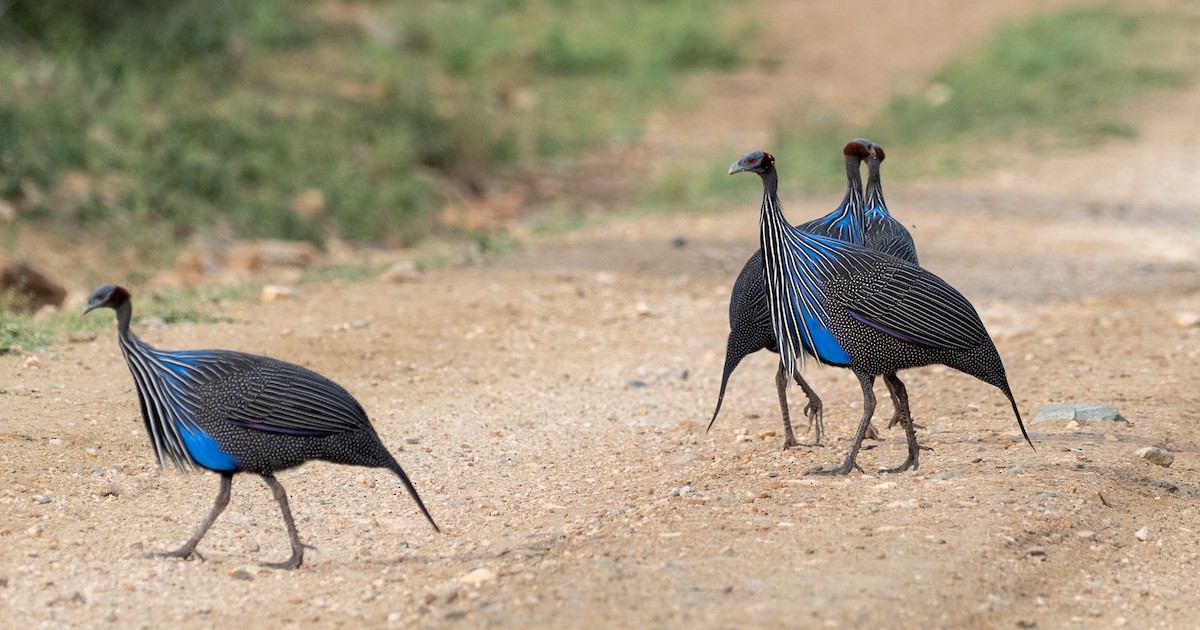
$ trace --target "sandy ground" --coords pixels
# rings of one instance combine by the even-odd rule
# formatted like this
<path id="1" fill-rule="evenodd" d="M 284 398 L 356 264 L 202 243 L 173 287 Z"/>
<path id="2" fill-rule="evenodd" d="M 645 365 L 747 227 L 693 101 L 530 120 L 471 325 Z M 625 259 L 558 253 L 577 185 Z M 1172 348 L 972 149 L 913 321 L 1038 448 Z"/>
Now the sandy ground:
<path id="1" fill-rule="evenodd" d="M 149 557 L 182 544 L 213 502 L 218 478 L 158 471 L 139 418 L 132 382 L 112 334 L 31 354 L 0 359 L 0 626 L 227 627 L 232 625 L 572 627 L 1193 627 L 1200 597 L 1193 585 L 1200 566 L 1198 455 L 1200 328 L 1173 325 L 1177 313 L 1200 310 L 1200 224 L 1194 171 L 1200 149 L 1188 94 L 1132 107 L 1161 117 L 1140 136 L 1081 157 L 1053 156 L 1054 173 L 1034 161 L 969 180 L 887 187 L 892 210 L 911 226 L 924 263 L 972 299 L 992 332 L 1027 422 L 1042 406 L 1062 402 L 1112 403 L 1131 423 L 1030 424 L 1036 452 L 1022 442 L 1002 394 L 966 376 L 937 366 L 904 373 L 927 452 L 917 473 L 876 475 L 904 458 L 903 436 L 896 431 L 859 457 L 867 473 L 833 479 L 804 473 L 840 462 L 862 407 L 857 382 L 848 372 L 810 367 L 807 376 L 826 402 L 827 446 L 782 452 L 772 355 L 753 355 L 733 377 L 722 416 L 706 434 L 723 358 L 729 286 L 756 242 L 759 183 L 745 175 L 745 202 L 716 215 L 620 219 L 515 252 L 483 265 L 430 272 L 409 283 L 308 283 L 289 302 L 214 304 L 227 323 L 135 328 L 148 342 L 163 348 L 231 348 L 278 357 L 317 369 L 354 392 L 446 531 L 435 535 L 388 472 L 315 463 L 281 474 L 303 539 L 314 546 L 299 571 L 260 570 L 255 563 L 286 558 L 287 538 L 268 488 L 252 477 L 236 478 L 231 505 L 199 546 L 204 562 Z M 781 166 L 786 212 L 796 222 L 829 211 L 838 198 L 788 198 L 786 164 Z M 1146 445 L 1176 453 L 1167 469 L 1133 454 Z M 1179 152 L 1164 175 L 1153 149 L 1168 144 Z"/>

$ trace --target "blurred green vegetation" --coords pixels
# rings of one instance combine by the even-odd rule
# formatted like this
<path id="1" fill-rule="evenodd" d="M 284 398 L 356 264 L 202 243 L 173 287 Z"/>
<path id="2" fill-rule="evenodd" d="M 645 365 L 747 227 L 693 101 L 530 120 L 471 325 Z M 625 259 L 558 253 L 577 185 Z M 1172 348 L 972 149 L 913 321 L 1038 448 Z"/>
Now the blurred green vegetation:
<path id="1" fill-rule="evenodd" d="M 537 171 L 568 169 L 573 155 L 609 139 L 636 140 L 647 107 L 675 103 L 678 79 L 690 71 L 735 66 L 749 31 L 727 19 L 728 0 L 505 0 L 349 3 L 277 0 L 19 0 L 0 19 L 0 197 L 18 208 L 21 219 L 76 239 L 78 234 L 141 248 L 149 257 L 169 255 L 163 246 L 198 233 L 320 241 L 330 234 L 363 243 L 409 244 L 437 227 L 435 212 L 446 200 L 467 197 Z"/>
<path id="2" fill-rule="evenodd" d="M 810 192 L 844 186 L 841 147 L 851 138 L 866 137 L 884 146 L 895 159 L 888 161 L 888 179 L 899 179 L 958 174 L 987 167 L 1005 144 L 1088 146 L 1110 138 L 1136 136 L 1135 126 L 1121 118 L 1120 105 L 1154 91 L 1188 86 L 1200 61 L 1196 19 L 1190 15 L 1097 6 L 1073 8 L 1041 14 L 1021 22 L 1003 25 L 981 46 L 944 68 L 916 93 L 895 95 L 866 127 L 847 124 L 831 111 L 798 111 L 788 120 L 779 123 L 772 149 L 780 161 L 781 174 L 793 192 Z M 701 200 L 744 189 L 710 164 L 703 174 L 687 172 L 667 176 L 652 193 L 652 199 Z M 738 156 L 723 156 L 717 163 L 732 162 Z"/>
<path id="3" fill-rule="evenodd" d="M 116 334 L 112 311 L 100 311 L 81 318 L 78 311 L 72 309 L 47 313 L 41 316 L 25 313 L 12 295 L 0 292 L 0 355 L 12 352 L 30 352 L 64 340 L 71 332 L 93 332 L 99 335 Z M 220 310 L 220 302 L 245 299 L 258 293 L 261 285 L 248 283 L 232 286 L 209 286 L 161 291 L 148 291 L 137 301 L 135 314 L 138 320 L 151 319 L 160 320 L 163 324 L 190 323 L 210 323 L 228 320 L 211 313 Z"/>

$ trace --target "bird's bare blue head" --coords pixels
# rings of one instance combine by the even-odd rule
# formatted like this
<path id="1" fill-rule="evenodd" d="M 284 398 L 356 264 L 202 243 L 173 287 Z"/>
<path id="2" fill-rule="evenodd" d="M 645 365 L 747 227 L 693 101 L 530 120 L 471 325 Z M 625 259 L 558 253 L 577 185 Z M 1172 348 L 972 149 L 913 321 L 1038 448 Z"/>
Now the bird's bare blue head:
<path id="1" fill-rule="evenodd" d="M 728 172 L 730 175 L 742 172 L 751 172 L 762 175 L 768 172 L 773 166 L 775 159 L 771 154 L 763 151 L 753 151 L 746 154 L 730 166 Z"/>
<path id="2" fill-rule="evenodd" d="M 97 288 L 88 299 L 83 308 L 83 315 L 98 308 L 111 308 L 115 310 L 130 300 L 130 293 L 122 287 L 110 284 L 106 284 Z"/>

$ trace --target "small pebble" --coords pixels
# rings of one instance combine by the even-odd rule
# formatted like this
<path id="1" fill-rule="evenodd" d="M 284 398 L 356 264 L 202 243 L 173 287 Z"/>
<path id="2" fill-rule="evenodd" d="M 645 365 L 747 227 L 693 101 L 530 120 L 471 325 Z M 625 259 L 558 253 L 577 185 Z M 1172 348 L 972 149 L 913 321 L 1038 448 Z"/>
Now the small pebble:
<path id="1" fill-rule="evenodd" d="M 1175 313 L 1172 319 L 1173 325 L 1179 328 L 1190 328 L 1200 326 L 1200 313 L 1191 311 L 1180 311 Z"/>
<path id="2" fill-rule="evenodd" d="M 26 368 L 32 368 L 37 369 L 40 365 L 40 361 L 37 356 L 33 356 L 31 355 L 25 359 L 24 364 Z"/>
<path id="3" fill-rule="evenodd" d="M 405 441 L 407 444 L 414 445 L 418 444 L 420 441 L 420 436 L 410 436 L 405 438 Z"/>
<path id="4" fill-rule="evenodd" d="M 1063 403 L 1046 406 L 1036 412 L 1030 424 L 1038 424 L 1044 422 L 1062 420 L 1083 422 L 1116 422 L 1129 423 L 1114 406 L 1089 403 Z"/>
<path id="5" fill-rule="evenodd" d="M 260 299 L 262 303 L 269 303 L 294 298 L 296 294 L 296 290 L 290 287 L 278 285 L 264 285 L 261 290 Z"/>
<path id="6" fill-rule="evenodd" d="M 1147 528 L 1143 527 L 1136 531 L 1134 535 L 1137 540 L 1142 541 L 1146 541 L 1148 538 L 1148 533 Z"/>
<path id="7" fill-rule="evenodd" d="M 1174 483 L 1168 480 L 1157 480 L 1149 484 L 1153 487 L 1161 489 L 1169 493 L 1174 493 L 1178 491 L 1178 486 Z"/>
<path id="8" fill-rule="evenodd" d="M 1153 447 L 1144 447 L 1137 450 L 1134 454 L 1160 466 L 1169 467 L 1173 462 L 1174 458 L 1174 454 L 1161 448 Z"/>
<path id="9" fill-rule="evenodd" d="M 40 504 L 45 504 L 49 503 L 53 500 L 48 494 L 44 494 L 33 495 L 32 500 Z"/>
<path id="10" fill-rule="evenodd" d="M 254 579 L 254 574 L 246 567 L 238 567 L 229 573 L 230 576 L 236 579 L 243 580 L 250 580 Z"/>
<path id="11" fill-rule="evenodd" d="M 8 576 L 4 573 L 0 573 L 0 588 L 4 588 L 8 586 L 9 580 Z"/>
<path id="12" fill-rule="evenodd" d="M 492 580 L 496 578 L 496 574 L 492 571 L 486 568 L 478 568 L 460 577 L 459 582 L 469 586 L 476 587 L 484 583 Z"/>
<path id="13" fill-rule="evenodd" d="M 400 612 L 393 611 L 388 614 L 387 619 L 387 623 L 392 624 L 398 623 L 402 620 L 403 616 Z"/>
<path id="14" fill-rule="evenodd" d="M 1046 551 L 1044 547 L 1038 546 L 1034 546 L 1027 551 L 1027 555 L 1034 557 L 1042 557 L 1046 556 Z"/>
<path id="15" fill-rule="evenodd" d="M 424 594 L 424 599 L 425 605 L 436 604 L 446 605 L 451 603 L 457 599 L 459 584 L 457 580 L 450 579 L 435 586 Z"/>
<path id="16" fill-rule="evenodd" d="M 1081 538 L 1085 540 L 1094 540 L 1096 536 L 1096 532 L 1089 530 L 1079 530 L 1076 535 Z"/>
<path id="17" fill-rule="evenodd" d="M 1022 475 L 1026 473 L 1025 469 L 1018 467 L 1014 467 L 1006 471 L 1009 473 L 1007 474 Z"/>

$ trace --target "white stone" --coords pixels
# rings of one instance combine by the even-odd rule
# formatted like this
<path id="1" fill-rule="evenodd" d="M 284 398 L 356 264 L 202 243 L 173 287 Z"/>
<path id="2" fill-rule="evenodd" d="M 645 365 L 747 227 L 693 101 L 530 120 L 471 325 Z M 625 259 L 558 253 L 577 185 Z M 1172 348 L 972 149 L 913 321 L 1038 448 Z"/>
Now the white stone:
<path id="1" fill-rule="evenodd" d="M 1139 449 L 1135 453 L 1136 455 L 1143 458 L 1152 463 L 1165 467 L 1170 467 L 1174 459 L 1174 454 L 1161 448 L 1153 447 L 1144 447 Z"/>

